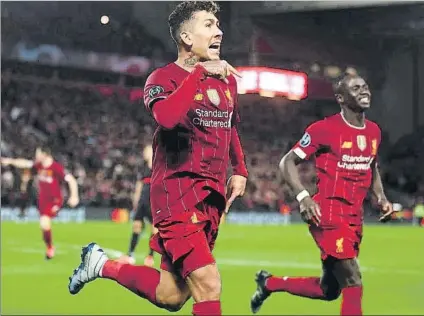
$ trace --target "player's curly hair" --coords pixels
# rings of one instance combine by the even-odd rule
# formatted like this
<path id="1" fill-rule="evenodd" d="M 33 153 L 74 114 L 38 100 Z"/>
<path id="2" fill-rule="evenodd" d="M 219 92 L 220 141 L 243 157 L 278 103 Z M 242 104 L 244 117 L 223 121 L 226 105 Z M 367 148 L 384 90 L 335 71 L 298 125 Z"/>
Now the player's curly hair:
<path id="1" fill-rule="evenodd" d="M 181 43 L 181 39 L 179 35 L 181 27 L 184 23 L 192 18 L 194 13 L 200 11 L 205 11 L 214 14 L 218 13 L 220 9 L 218 4 L 212 1 L 184 1 L 176 6 L 174 10 L 169 16 L 168 20 L 168 24 L 170 29 L 171 36 L 178 47 Z"/>

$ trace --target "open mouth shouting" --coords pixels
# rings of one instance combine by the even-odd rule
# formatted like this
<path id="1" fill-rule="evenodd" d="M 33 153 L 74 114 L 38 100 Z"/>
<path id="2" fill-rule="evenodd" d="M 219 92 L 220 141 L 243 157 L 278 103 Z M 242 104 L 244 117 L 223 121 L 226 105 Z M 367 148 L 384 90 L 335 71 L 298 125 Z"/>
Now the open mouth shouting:
<path id="1" fill-rule="evenodd" d="M 212 43 L 209 47 L 209 49 L 208 49 L 210 53 L 217 55 L 221 54 L 220 53 L 221 42 L 216 42 Z"/>

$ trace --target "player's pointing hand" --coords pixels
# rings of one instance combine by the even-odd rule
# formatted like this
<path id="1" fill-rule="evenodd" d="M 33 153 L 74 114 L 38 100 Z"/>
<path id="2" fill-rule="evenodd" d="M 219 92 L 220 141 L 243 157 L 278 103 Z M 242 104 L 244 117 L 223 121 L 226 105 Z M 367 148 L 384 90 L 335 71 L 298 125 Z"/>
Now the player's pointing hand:
<path id="1" fill-rule="evenodd" d="M 227 79 L 226 78 L 231 74 L 233 74 L 241 78 L 241 74 L 232 66 L 224 60 L 211 60 L 203 62 L 199 63 L 207 70 L 209 76 L 214 77 L 216 77 L 228 83 Z"/>
<path id="2" fill-rule="evenodd" d="M 383 214 L 379 219 L 380 222 L 386 222 L 390 220 L 391 220 L 392 214 L 396 211 L 394 211 L 392 203 L 391 203 L 386 199 L 385 198 L 379 200 L 378 203 L 381 209 L 381 211 Z"/>
<path id="3" fill-rule="evenodd" d="M 242 196 L 244 195 L 247 181 L 247 178 L 244 177 L 239 175 L 232 175 L 228 181 L 228 182 L 226 190 L 227 200 L 225 211 L 227 214 L 231 205 L 237 197 Z"/>
<path id="4" fill-rule="evenodd" d="M 302 220 L 309 224 L 312 224 L 318 226 L 320 222 L 321 214 L 320 208 L 318 204 L 309 196 L 306 196 L 300 203 L 300 215 L 301 213 Z"/>

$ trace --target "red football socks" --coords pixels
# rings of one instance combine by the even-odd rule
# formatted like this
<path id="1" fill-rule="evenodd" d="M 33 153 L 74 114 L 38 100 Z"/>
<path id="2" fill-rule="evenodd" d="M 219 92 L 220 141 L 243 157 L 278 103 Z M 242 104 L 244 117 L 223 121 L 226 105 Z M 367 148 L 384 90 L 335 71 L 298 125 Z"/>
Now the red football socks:
<path id="1" fill-rule="evenodd" d="M 341 311 L 340 313 L 342 316 L 347 315 L 355 315 L 359 316 L 362 315 L 362 296 L 363 290 L 362 286 L 358 286 L 360 287 L 352 287 L 344 288 L 342 291 L 342 298 Z"/>
<path id="2" fill-rule="evenodd" d="M 42 230 L 43 235 L 43 239 L 47 247 L 48 248 L 52 248 L 53 244 L 52 246 L 52 234 L 51 229 L 47 230 Z"/>
<path id="3" fill-rule="evenodd" d="M 114 280 L 137 295 L 148 300 L 157 306 L 156 297 L 156 289 L 160 280 L 160 272 L 153 268 L 145 266 L 132 266 L 134 265 L 120 263 L 109 259 L 105 264 L 102 270 L 102 277 Z"/>
<path id="4" fill-rule="evenodd" d="M 266 282 L 266 289 L 272 292 L 286 292 L 296 296 L 307 297 L 313 299 L 325 299 L 325 296 L 320 286 L 320 278 L 316 277 L 293 277 L 295 278 L 287 277 L 282 278 L 280 277 L 269 277 Z"/>
<path id="5" fill-rule="evenodd" d="M 202 302 L 196 303 L 193 305 L 193 309 L 192 314 L 196 316 L 202 316 L 206 315 L 215 316 L 220 316 L 222 315 L 221 310 L 221 305 L 220 301 L 206 301 Z"/>

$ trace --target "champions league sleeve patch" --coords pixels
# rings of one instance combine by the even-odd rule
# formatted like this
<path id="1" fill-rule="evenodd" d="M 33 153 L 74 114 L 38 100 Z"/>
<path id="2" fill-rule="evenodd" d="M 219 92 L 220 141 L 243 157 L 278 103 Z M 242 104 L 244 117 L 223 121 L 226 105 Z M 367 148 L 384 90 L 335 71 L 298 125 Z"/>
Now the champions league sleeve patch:
<path id="1" fill-rule="evenodd" d="M 311 143 L 311 137 L 309 133 L 307 131 L 302 137 L 300 141 L 299 140 L 299 145 L 304 148 L 310 145 Z"/>
<path id="2" fill-rule="evenodd" d="M 164 88 L 161 86 L 154 86 L 151 88 L 150 89 L 148 93 L 149 97 L 150 98 L 152 99 L 158 96 L 159 95 L 164 92 Z"/>

